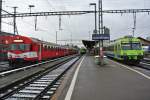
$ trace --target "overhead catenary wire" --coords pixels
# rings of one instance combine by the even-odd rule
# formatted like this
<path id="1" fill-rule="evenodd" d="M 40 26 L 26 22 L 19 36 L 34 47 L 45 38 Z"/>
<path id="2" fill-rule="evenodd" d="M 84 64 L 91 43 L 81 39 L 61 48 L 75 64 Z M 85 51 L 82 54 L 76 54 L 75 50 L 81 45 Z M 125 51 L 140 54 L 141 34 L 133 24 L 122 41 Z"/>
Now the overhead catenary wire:
<path id="1" fill-rule="evenodd" d="M 116 12 L 119 13 L 120 13 L 120 12 Z M 109 13 L 111 13 L 110 11 Z M 115 12 L 114 11 L 114 13 L 115 13 Z M 121 12 L 121 13 L 122 13 L 123 12 Z"/>

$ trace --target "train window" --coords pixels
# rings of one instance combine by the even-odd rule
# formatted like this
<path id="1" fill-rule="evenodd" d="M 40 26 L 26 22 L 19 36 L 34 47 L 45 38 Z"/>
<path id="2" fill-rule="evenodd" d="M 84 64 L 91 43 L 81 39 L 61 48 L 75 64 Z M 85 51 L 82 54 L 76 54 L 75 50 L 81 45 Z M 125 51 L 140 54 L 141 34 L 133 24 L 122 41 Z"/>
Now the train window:
<path id="1" fill-rule="evenodd" d="M 10 46 L 10 50 L 17 50 L 17 44 L 13 44 Z"/>
<path id="2" fill-rule="evenodd" d="M 19 50 L 25 50 L 25 45 L 23 44 L 19 44 L 18 47 Z"/>
<path id="3" fill-rule="evenodd" d="M 48 50 L 50 50 L 50 46 L 48 46 Z"/>
<path id="4" fill-rule="evenodd" d="M 135 50 L 141 50 L 141 46 L 140 43 L 132 43 L 132 49 Z"/>
<path id="5" fill-rule="evenodd" d="M 141 46 L 140 43 L 122 43 L 122 49 L 125 50 L 141 50 Z"/>
<path id="6" fill-rule="evenodd" d="M 13 44 L 10 46 L 10 50 L 30 50 L 30 45 L 28 44 Z"/>
<path id="7" fill-rule="evenodd" d="M 53 50 L 57 50 L 56 49 L 55 45 Z"/>
<path id="8" fill-rule="evenodd" d="M 121 49 L 119 43 L 118 46 L 118 51 L 122 50 Z"/>
<path id="9" fill-rule="evenodd" d="M 47 46 L 45 44 L 44 49 L 45 50 L 47 50 Z"/>
<path id="10" fill-rule="evenodd" d="M 30 44 L 26 44 L 25 47 L 26 50 L 30 50 Z"/>
<path id="11" fill-rule="evenodd" d="M 55 49 L 53 45 L 52 50 L 54 50 Z"/>
<path id="12" fill-rule="evenodd" d="M 50 46 L 50 50 L 54 49 L 52 48 L 54 47 Z"/>
<path id="13" fill-rule="evenodd" d="M 130 43 L 122 43 L 122 50 L 131 50 L 131 46 Z"/>

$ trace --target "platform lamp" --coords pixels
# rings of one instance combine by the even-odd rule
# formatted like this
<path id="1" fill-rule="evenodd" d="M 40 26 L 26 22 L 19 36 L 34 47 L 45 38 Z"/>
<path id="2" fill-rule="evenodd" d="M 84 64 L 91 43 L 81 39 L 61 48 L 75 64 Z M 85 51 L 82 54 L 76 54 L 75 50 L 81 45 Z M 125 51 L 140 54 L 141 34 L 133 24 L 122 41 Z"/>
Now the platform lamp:
<path id="1" fill-rule="evenodd" d="M 36 6 L 32 5 L 29 5 L 30 12 L 31 14 L 31 9 Z"/>
<path id="2" fill-rule="evenodd" d="M 97 14 L 96 7 L 96 3 L 91 3 L 88 5 L 93 6 L 94 6 L 95 10 L 94 9 L 95 14 L 94 12 L 95 16 L 95 30 L 93 31 L 96 35 L 97 31 Z"/>

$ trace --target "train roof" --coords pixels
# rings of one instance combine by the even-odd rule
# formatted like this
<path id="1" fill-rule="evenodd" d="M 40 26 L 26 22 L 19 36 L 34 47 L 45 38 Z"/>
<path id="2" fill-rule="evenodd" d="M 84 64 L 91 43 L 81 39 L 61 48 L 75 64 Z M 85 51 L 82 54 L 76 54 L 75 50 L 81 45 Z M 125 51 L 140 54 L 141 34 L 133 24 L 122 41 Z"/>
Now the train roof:
<path id="1" fill-rule="evenodd" d="M 36 38 L 31 37 L 31 38 L 33 42 L 42 43 L 42 44 L 54 46 L 59 47 L 61 45 L 54 43 L 45 41 L 41 40 L 40 40 Z"/>
<path id="2" fill-rule="evenodd" d="M 58 47 L 71 49 L 69 48 L 75 48 L 73 46 L 67 45 L 61 45 L 54 43 L 41 40 L 37 38 L 30 37 L 19 35 L 8 34 L 10 33 L 6 34 L 8 33 L 4 34 L 6 33 L 2 34 L 0 34 L 0 36 L 9 37 L 19 37 L 23 38 L 27 40 L 28 38 L 28 41 L 33 41 L 31 42 L 40 43 L 38 44 L 42 43 L 43 46 L 51 46 Z"/>
<path id="3" fill-rule="evenodd" d="M 131 41 L 141 41 L 137 38 L 132 36 L 124 36 L 124 37 L 114 40 L 111 41 L 112 43 L 124 41 L 125 42 L 130 40 Z"/>
<path id="4" fill-rule="evenodd" d="M 106 48 L 108 46 L 114 45 L 115 43 L 119 43 L 124 42 L 125 43 L 129 41 L 140 42 L 140 39 L 136 38 L 137 37 L 128 36 L 124 36 L 124 37 L 114 40 L 110 41 L 110 42 L 107 46 L 106 44 Z"/>
<path id="5" fill-rule="evenodd" d="M 43 41 L 36 38 L 24 36 L 20 35 L 15 35 L 7 33 L 9 34 L 7 34 L 3 33 L 5 34 L 0 34 L 1 37 L 12 38 L 14 37 L 15 40 L 15 36 L 17 39 L 17 37 L 23 39 L 27 39 L 25 40 L 31 41 L 36 43 L 40 43 L 48 45 L 58 46 L 60 45 L 50 42 Z"/>

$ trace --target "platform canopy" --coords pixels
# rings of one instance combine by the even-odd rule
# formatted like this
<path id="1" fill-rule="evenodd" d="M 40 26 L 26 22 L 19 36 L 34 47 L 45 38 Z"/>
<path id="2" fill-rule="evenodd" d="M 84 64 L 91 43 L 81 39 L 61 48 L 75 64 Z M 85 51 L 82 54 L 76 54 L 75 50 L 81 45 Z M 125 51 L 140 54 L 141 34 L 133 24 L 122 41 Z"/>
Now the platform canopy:
<path id="1" fill-rule="evenodd" d="M 86 40 L 82 40 L 82 42 L 87 49 L 91 49 L 95 47 L 94 46 L 98 43 L 98 41 Z"/>

